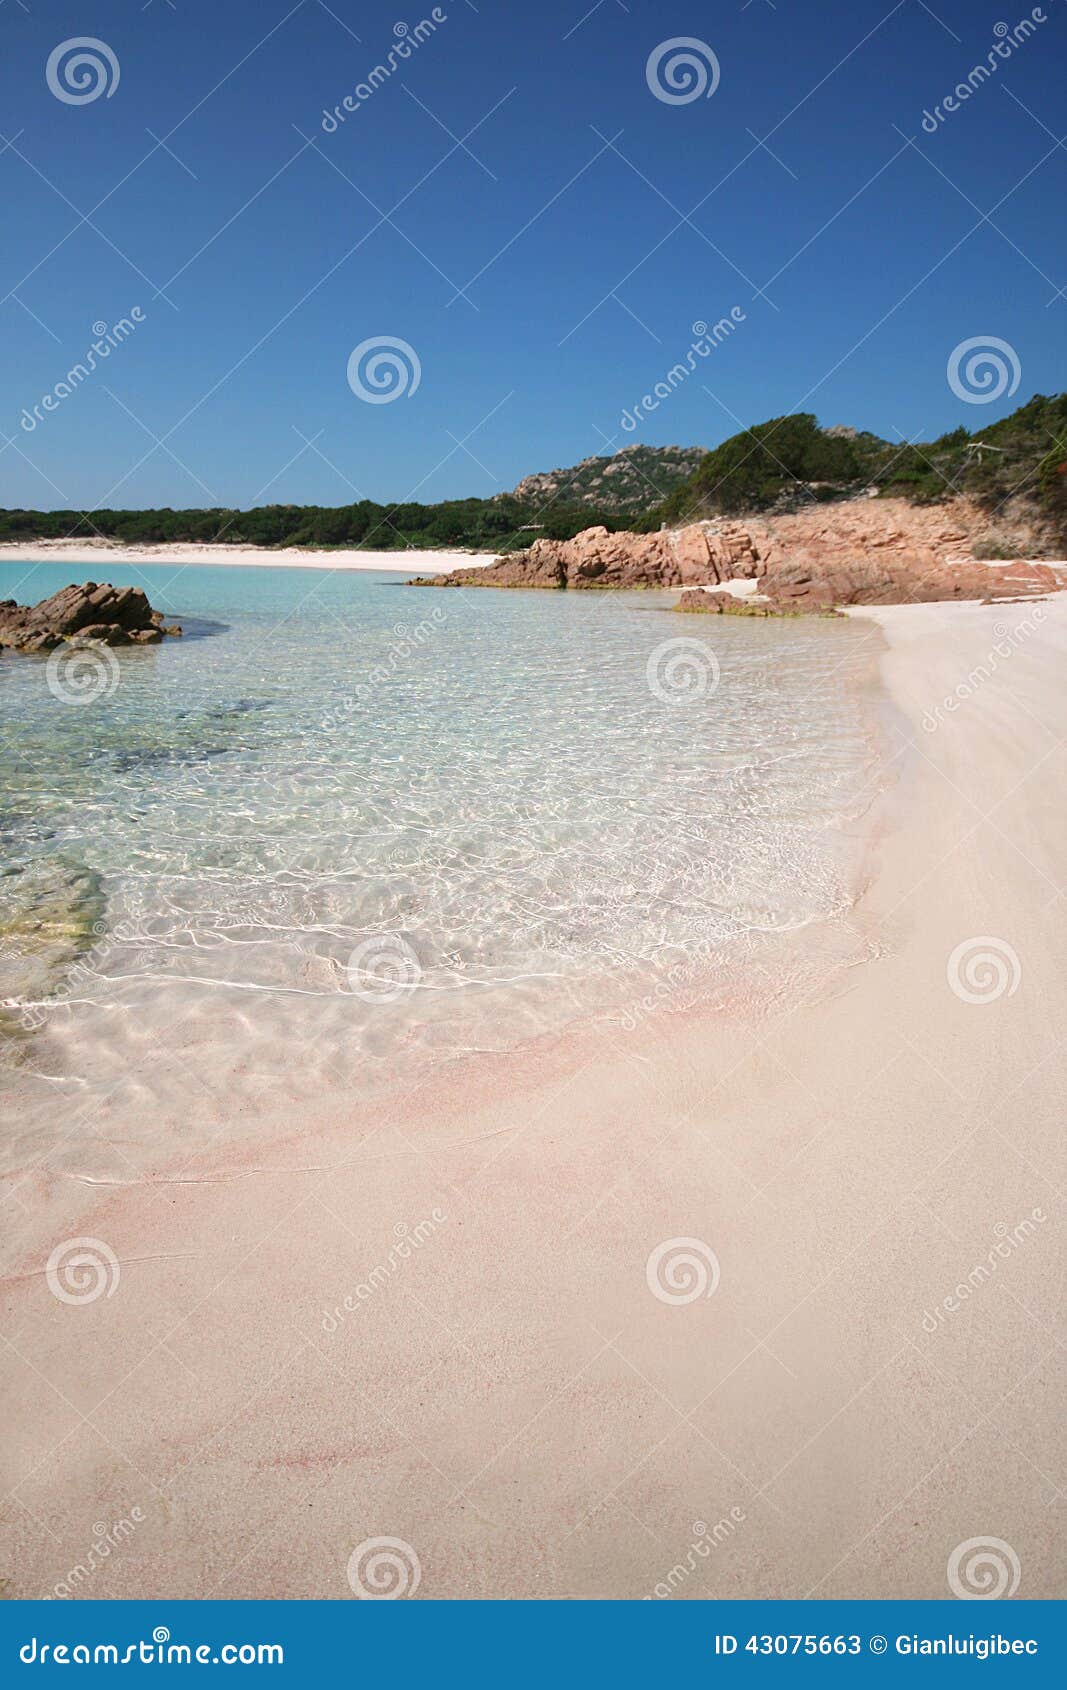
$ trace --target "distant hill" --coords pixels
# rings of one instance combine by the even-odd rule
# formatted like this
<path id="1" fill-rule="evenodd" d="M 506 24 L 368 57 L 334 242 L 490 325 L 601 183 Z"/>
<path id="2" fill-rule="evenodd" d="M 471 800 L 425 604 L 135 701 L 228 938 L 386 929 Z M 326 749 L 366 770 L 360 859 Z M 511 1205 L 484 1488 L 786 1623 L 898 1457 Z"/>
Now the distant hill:
<path id="1" fill-rule="evenodd" d="M 538 538 L 567 539 L 590 526 L 647 531 L 702 518 L 789 509 L 874 492 L 930 504 L 963 492 L 1006 517 L 1005 555 L 1012 555 L 1011 522 L 1029 524 L 1044 544 L 1067 556 L 1067 394 L 1036 396 L 1008 417 L 970 433 L 962 427 L 931 442 L 899 445 L 843 424 L 824 429 L 810 413 L 775 418 L 740 432 L 713 449 L 632 445 L 611 456 L 592 457 L 573 467 L 526 477 L 512 493 L 426 505 L 413 502 L 382 504 L 367 500 L 341 507 L 285 505 L 238 509 L 48 511 L 0 510 L 0 542 L 93 535 L 137 545 L 192 541 L 278 546 L 404 550 L 463 547 L 501 552 L 522 549 Z"/>
<path id="2" fill-rule="evenodd" d="M 1038 394 L 1005 419 L 970 432 L 962 427 L 931 442 L 895 443 L 844 426 L 822 429 L 813 415 L 803 413 L 769 420 L 735 435 L 704 456 L 688 480 L 642 520 L 646 529 L 720 515 L 781 509 L 854 496 L 870 489 L 928 504 L 963 492 L 991 507 L 1015 500 L 1025 500 L 1056 533 L 1067 533 L 1067 393 L 1049 398 Z"/>
<path id="3" fill-rule="evenodd" d="M 573 467 L 528 475 L 517 484 L 510 496 L 520 503 L 542 506 L 548 503 L 582 504 L 617 517 L 635 517 L 664 502 L 692 476 L 708 453 L 706 447 L 655 447 L 637 444 L 623 448 L 614 455 L 589 457 Z"/>

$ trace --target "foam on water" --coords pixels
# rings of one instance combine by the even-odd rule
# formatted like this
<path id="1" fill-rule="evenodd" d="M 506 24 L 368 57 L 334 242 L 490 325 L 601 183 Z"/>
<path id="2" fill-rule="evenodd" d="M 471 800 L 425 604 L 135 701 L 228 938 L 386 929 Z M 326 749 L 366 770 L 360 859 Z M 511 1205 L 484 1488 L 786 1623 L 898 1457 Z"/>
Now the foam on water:
<path id="1" fill-rule="evenodd" d="M 0 666 L 0 816 L 5 848 L 0 890 L 0 983 L 10 1068 L 25 1122 L 15 1161 L 103 1105 L 161 1136 L 190 1118 L 208 1094 L 217 1118 L 277 1095 L 314 1098 L 330 1085 L 360 1096 L 470 1051 L 505 1050 L 592 1014 L 612 1014 L 684 963 L 690 983 L 706 981 L 771 935 L 831 916 L 848 904 L 850 867 L 840 825 L 869 798 L 873 743 L 858 691 L 871 666 L 872 630 L 844 621 L 753 622 L 669 615 L 674 596 L 465 592 L 399 588 L 392 576 L 164 567 L 108 570 L 113 581 L 143 583 L 156 606 L 186 622 L 185 640 L 118 654 L 118 684 L 88 704 L 65 703 L 48 689 L 44 661 L 10 656 Z M 1 566 L 0 596 L 39 599 L 72 577 L 70 565 Z M 36 957 L 25 915 L 47 888 L 51 950 Z"/>

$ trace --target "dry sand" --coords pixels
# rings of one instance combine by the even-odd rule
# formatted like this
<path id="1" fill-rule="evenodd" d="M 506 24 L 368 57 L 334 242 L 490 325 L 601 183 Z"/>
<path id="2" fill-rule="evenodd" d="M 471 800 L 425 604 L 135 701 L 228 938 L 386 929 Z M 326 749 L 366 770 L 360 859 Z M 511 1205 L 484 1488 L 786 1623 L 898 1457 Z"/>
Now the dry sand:
<path id="1" fill-rule="evenodd" d="M 783 1001 L 765 1017 L 647 1014 L 634 1031 L 594 1029 L 437 1098 L 411 1096 L 374 1124 L 352 1098 L 324 1097 L 316 1119 L 263 1115 L 253 1156 L 220 1138 L 210 1152 L 151 1170 L 160 1183 L 100 1186 L 29 1172 L 7 1201 L 21 1231 L 7 1288 L 7 1594 L 40 1595 L 88 1561 L 97 1525 L 142 1519 L 74 1588 L 89 1597 L 349 1597 L 348 1558 L 368 1538 L 403 1539 L 426 1596 L 945 1597 L 952 1552 L 975 1538 L 1004 1540 L 1005 1581 L 1023 1597 L 1064 1596 L 1063 1225 L 1065 1207 L 1063 902 L 1067 599 L 1040 605 L 931 605 L 865 612 L 894 705 L 884 730 L 897 781 L 872 810 L 868 889 L 831 944 L 854 962 L 816 1004 Z M 115 1294 L 75 1308 L 52 1297 L 40 1270 L 54 1241 L 77 1234 L 106 1241 L 123 1265 Z M 648 1287 L 649 1256 L 677 1240 L 697 1240 L 713 1295 L 666 1302 Z M 950 987 L 950 957 L 971 940 L 1003 969 L 955 972 L 976 1003 Z M 110 1155 L 103 1121 L 85 1162 L 119 1180 L 136 1135 Z"/>
<path id="2" fill-rule="evenodd" d="M 107 564 L 184 566 L 213 565 L 370 571 L 392 570 L 430 575 L 496 562 L 496 554 L 419 550 L 403 551 L 315 550 L 304 548 L 265 548 L 240 545 L 179 543 L 171 545 L 130 546 L 101 540 L 59 539 L 0 545 L 0 561 L 27 562 L 45 561 L 83 563 L 100 572 Z"/>

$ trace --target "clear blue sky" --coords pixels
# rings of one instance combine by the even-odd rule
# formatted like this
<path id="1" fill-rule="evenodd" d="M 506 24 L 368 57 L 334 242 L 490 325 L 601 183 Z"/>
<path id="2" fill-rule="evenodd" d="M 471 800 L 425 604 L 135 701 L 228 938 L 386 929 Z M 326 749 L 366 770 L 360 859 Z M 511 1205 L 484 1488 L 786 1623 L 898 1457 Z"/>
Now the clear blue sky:
<path id="1" fill-rule="evenodd" d="M 931 135 L 921 121 L 1029 8 L 964 0 L 726 0 L 714 6 L 646 0 L 587 0 L 444 0 L 445 20 L 332 135 L 320 121 L 431 7 L 329 0 L 94 0 L 4 0 L 2 187 L 5 217 L 0 318 L 4 379 L 0 505 L 42 507 L 351 502 L 355 497 L 435 499 L 500 491 L 524 475 L 630 442 L 714 444 L 745 424 L 799 408 L 900 439 L 993 420 L 1033 394 L 1064 388 L 1067 322 L 1067 153 L 1064 149 L 1065 0 L 1044 0 L 1047 21 Z M 1016 397 L 977 407 L 953 395 L 944 368 L 954 345 L 982 334 L 1009 342 L 1022 368 Z M 422 364 L 418 390 L 387 405 L 361 403 L 345 380 L 352 347 L 378 335 L 407 340 Z M 645 78 L 649 53 L 670 37 L 695 37 L 714 50 L 721 74 L 714 96 L 674 105 L 654 97 Z M 74 106 L 55 98 L 44 74 L 53 47 L 86 33 L 108 43 L 121 70 L 113 95 Z M 732 337 L 633 434 L 618 419 L 689 349 L 693 321 L 719 319 L 736 305 L 747 315 Z M 88 348 L 95 322 L 113 323 L 137 305 L 146 317 L 128 341 L 30 433 L 18 421 Z"/>

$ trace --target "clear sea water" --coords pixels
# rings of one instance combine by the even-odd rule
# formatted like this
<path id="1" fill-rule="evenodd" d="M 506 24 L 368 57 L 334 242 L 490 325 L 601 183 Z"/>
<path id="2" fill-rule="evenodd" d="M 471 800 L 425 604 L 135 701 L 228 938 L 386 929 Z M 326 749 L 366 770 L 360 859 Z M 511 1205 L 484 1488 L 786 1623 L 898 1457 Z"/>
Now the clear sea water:
<path id="1" fill-rule="evenodd" d="M 5 654 L 0 661 L 0 1028 L 25 1130 L 21 1150 L 105 1108 L 181 1123 L 209 1093 L 217 1116 L 267 1095 L 314 1099 L 328 1085 L 357 1098 L 472 1052 L 510 1050 L 593 1015 L 625 1019 L 643 994 L 680 982 L 697 996 L 771 936 L 835 915 L 850 901 L 849 826 L 870 798 L 874 745 L 860 690 L 872 667 L 872 630 L 845 620 L 780 622 L 675 616 L 673 594 L 571 594 L 405 589 L 398 575 L 278 569 L 107 565 L 108 580 L 145 586 L 153 605 L 184 623 L 185 637 L 52 673 L 44 659 Z M 92 566 L 0 564 L 0 595 L 34 603 Z"/>

